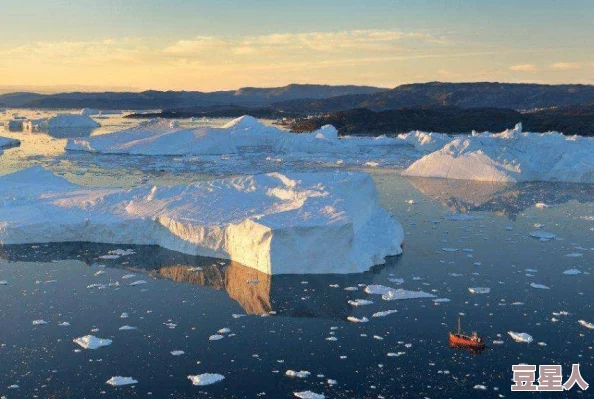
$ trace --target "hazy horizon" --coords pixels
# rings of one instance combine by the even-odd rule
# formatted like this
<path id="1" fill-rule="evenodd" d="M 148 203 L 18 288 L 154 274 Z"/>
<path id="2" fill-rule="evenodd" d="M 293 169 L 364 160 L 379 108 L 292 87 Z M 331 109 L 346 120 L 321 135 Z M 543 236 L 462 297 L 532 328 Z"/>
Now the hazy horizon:
<path id="1" fill-rule="evenodd" d="M 594 3 L 582 0 L 561 3 L 550 0 L 517 2 L 506 0 L 495 3 L 462 1 L 412 2 L 379 0 L 370 4 L 355 0 L 305 1 L 291 4 L 262 0 L 246 4 L 237 0 L 216 2 L 175 0 L 138 0 L 103 2 L 95 0 L 61 1 L 26 0 L 11 6 L 0 14 L 0 32 L 4 39 L 0 47 L 0 86 L 39 87 L 92 87 L 104 90 L 166 90 L 213 91 L 249 87 L 277 87 L 292 83 L 347 84 L 392 87 L 407 83 L 434 81 L 493 81 L 547 83 L 594 83 L 594 27 L 591 23 Z"/>

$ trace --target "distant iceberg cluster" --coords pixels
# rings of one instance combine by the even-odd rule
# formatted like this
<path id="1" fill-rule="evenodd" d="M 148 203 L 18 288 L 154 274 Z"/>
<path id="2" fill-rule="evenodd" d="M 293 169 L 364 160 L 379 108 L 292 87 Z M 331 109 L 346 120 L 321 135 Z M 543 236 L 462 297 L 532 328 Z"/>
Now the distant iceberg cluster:
<path id="1" fill-rule="evenodd" d="M 378 196 L 372 178 L 364 172 L 267 174 L 224 179 L 177 186 L 143 186 L 129 190 L 117 188 L 90 188 L 76 185 L 40 167 L 36 167 L 0 177 L 0 242 L 7 244 L 62 242 L 84 242 L 155 245 L 189 254 L 230 259 L 268 274 L 347 273 L 364 272 L 374 265 L 384 263 L 386 256 L 400 254 L 403 233 L 401 225 L 379 206 Z"/>
<path id="2" fill-rule="evenodd" d="M 565 136 L 557 132 L 551 132 L 542 134 L 523 132 L 519 123 L 515 128 L 498 134 L 488 133 L 474 133 L 470 136 L 457 136 L 441 148 L 419 159 L 404 171 L 404 175 L 414 176 L 501 182 L 544 181 L 556 181 L 580 183 L 594 183 L 594 139 L 589 137 Z"/>
<path id="3" fill-rule="evenodd" d="M 360 151 L 362 147 L 406 145 L 402 140 L 383 136 L 376 138 L 339 138 L 336 129 L 329 125 L 311 133 L 294 134 L 272 126 L 266 126 L 250 116 L 244 116 L 234 120 L 220 128 L 181 128 L 176 124 L 164 119 L 155 119 L 144 122 L 135 127 L 110 134 L 70 140 L 66 146 L 66 150 L 73 150 L 112 154 L 157 155 L 215 155 L 236 154 L 247 148 L 261 148 L 278 153 L 351 153 Z"/>

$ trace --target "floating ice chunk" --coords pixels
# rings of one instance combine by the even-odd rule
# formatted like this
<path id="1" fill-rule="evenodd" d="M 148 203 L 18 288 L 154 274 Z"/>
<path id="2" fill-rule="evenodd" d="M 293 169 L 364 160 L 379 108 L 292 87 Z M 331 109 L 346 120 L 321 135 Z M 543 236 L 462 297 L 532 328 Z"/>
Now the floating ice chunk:
<path id="1" fill-rule="evenodd" d="M 36 320 L 32 321 L 32 325 L 43 325 L 48 324 L 48 322 L 44 320 L 39 319 L 41 320 Z"/>
<path id="2" fill-rule="evenodd" d="M 434 301 L 432 302 L 437 303 L 447 303 L 452 301 L 448 298 L 436 298 L 432 300 Z"/>
<path id="3" fill-rule="evenodd" d="M 530 343 L 533 341 L 533 337 L 530 335 L 526 333 L 521 333 L 510 331 L 508 331 L 508 335 L 515 341 L 521 343 Z"/>
<path id="4" fill-rule="evenodd" d="M 568 257 L 581 257 L 584 255 L 581 253 L 575 252 L 573 253 L 571 253 L 564 256 Z"/>
<path id="5" fill-rule="evenodd" d="M 0 280 L 0 285 L 8 285 L 8 281 L 4 280 Z"/>
<path id="6" fill-rule="evenodd" d="M 220 374 L 205 373 L 198 375 L 189 375 L 187 378 L 191 381 L 193 385 L 198 386 L 204 386 L 213 384 L 222 381 L 225 377 Z"/>
<path id="7" fill-rule="evenodd" d="M 325 399 L 325 397 L 323 394 L 319 394 L 308 390 L 309 391 L 294 392 L 294 396 L 301 399 Z"/>
<path id="8" fill-rule="evenodd" d="M 135 277 L 137 275 L 135 274 L 127 274 L 121 277 L 123 279 L 130 279 Z"/>
<path id="9" fill-rule="evenodd" d="M 545 203 L 539 202 L 535 204 L 535 207 L 539 209 L 546 209 L 551 207 L 551 205 Z"/>
<path id="10" fill-rule="evenodd" d="M 536 230 L 529 233 L 530 236 L 541 240 L 551 240 L 556 238 L 556 235 L 553 233 L 540 230 Z"/>
<path id="11" fill-rule="evenodd" d="M 454 221 L 467 221 L 480 220 L 484 219 L 484 217 L 479 215 L 474 215 L 459 213 L 455 213 L 457 214 L 449 214 L 444 217 L 445 220 Z"/>
<path id="12" fill-rule="evenodd" d="M 472 288 L 468 288 L 469 292 L 473 294 L 486 294 L 490 293 L 491 289 L 487 287 L 470 287 Z"/>
<path id="13" fill-rule="evenodd" d="M 586 321 L 584 320 L 578 320 L 578 323 L 588 329 L 594 330 L 594 324 Z"/>
<path id="14" fill-rule="evenodd" d="M 112 340 L 108 339 L 104 339 L 98 338 L 92 335 L 87 335 L 85 336 L 76 338 L 72 341 L 85 349 L 93 349 L 91 350 L 97 349 L 101 347 L 108 346 L 112 344 Z"/>
<path id="15" fill-rule="evenodd" d="M 504 341 L 502 340 L 494 340 L 491 342 L 495 345 L 500 345 L 504 344 Z"/>
<path id="16" fill-rule="evenodd" d="M 58 324 L 58 326 L 65 327 L 71 326 L 70 325 L 70 323 L 68 322 L 62 322 Z"/>
<path id="17" fill-rule="evenodd" d="M 310 376 L 312 374 L 308 371 L 302 370 L 301 371 L 287 370 L 285 373 L 286 376 L 294 378 L 306 378 Z"/>
<path id="18" fill-rule="evenodd" d="M 180 356 L 184 354 L 185 354 L 185 352 L 181 350 L 175 350 L 170 352 L 172 354 L 170 355 L 176 356 Z"/>
<path id="19" fill-rule="evenodd" d="M 542 284 L 535 283 L 531 283 L 530 286 L 537 289 L 544 289 L 546 290 L 551 289 L 547 286 Z"/>
<path id="20" fill-rule="evenodd" d="M 362 299 L 356 299 L 354 300 L 349 300 L 348 303 L 353 306 L 360 306 L 369 305 L 373 304 L 373 301 Z"/>
<path id="21" fill-rule="evenodd" d="M 473 389 L 480 390 L 487 390 L 487 387 L 484 385 L 478 384 L 474 386 Z"/>
<path id="22" fill-rule="evenodd" d="M 123 312 L 122 314 L 121 312 L 120 318 L 124 319 L 125 318 L 129 318 L 129 314 L 127 312 Z"/>
<path id="23" fill-rule="evenodd" d="M 120 331 L 135 330 L 138 328 L 127 325 L 125 325 L 119 328 Z"/>
<path id="24" fill-rule="evenodd" d="M 564 271 L 563 274 L 568 275 L 578 275 L 582 273 L 580 270 L 573 268 L 574 269 L 569 269 Z"/>
<path id="25" fill-rule="evenodd" d="M 213 334 L 215 335 L 211 335 L 209 338 L 210 341 L 215 341 L 220 340 L 224 338 L 224 336 L 219 334 Z"/>
<path id="26" fill-rule="evenodd" d="M 116 249 L 108 252 L 113 255 L 124 256 L 128 256 L 132 255 L 136 253 L 134 250 L 128 249 L 124 250 L 122 249 Z"/>
<path id="27" fill-rule="evenodd" d="M 231 332 L 232 331 L 228 328 L 222 328 L 217 331 L 218 334 L 227 334 Z"/>
<path id="28" fill-rule="evenodd" d="M 445 252 L 449 252 L 451 253 L 460 251 L 459 250 L 459 248 L 454 248 L 446 247 L 441 249 L 443 250 L 441 251 Z"/>
<path id="29" fill-rule="evenodd" d="M 402 356 L 406 354 L 405 352 L 401 352 L 393 353 L 395 352 L 391 352 L 386 355 L 389 357 L 398 357 Z"/>
<path id="30" fill-rule="evenodd" d="M 365 317 L 359 318 L 353 316 L 349 316 L 348 315 L 347 320 L 352 322 L 355 323 L 366 323 L 370 320 L 369 319 Z"/>
<path id="31" fill-rule="evenodd" d="M 391 314 L 397 313 L 399 311 L 397 310 L 385 310 L 387 311 L 382 311 L 374 313 L 372 316 L 373 317 L 385 317 Z"/>
<path id="32" fill-rule="evenodd" d="M 139 280 L 135 281 L 129 284 L 129 286 L 135 286 L 147 284 L 148 283 L 144 280 Z"/>
<path id="33" fill-rule="evenodd" d="M 369 285 L 365 288 L 365 292 L 369 294 L 382 295 L 382 299 L 387 301 L 396 300 L 414 299 L 425 298 L 435 298 L 435 295 L 420 291 L 410 291 L 398 288 L 398 289 L 393 288 L 380 285 Z"/>
<path id="34" fill-rule="evenodd" d="M 127 385 L 136 384 L 139 382 L 131 377 L 127 377 L 115 376 L 111 377 L 107 382 L 106 380 L 106 384 L 114 386 L 122 386 Z"/>

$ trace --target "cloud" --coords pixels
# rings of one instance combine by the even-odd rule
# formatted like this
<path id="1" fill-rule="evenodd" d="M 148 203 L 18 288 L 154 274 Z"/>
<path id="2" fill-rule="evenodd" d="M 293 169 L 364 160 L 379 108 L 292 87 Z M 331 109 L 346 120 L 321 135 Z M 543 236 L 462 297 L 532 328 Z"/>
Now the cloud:
<path id="1" fill-rule="evenodd" d="M 393 49 L 399 44 L 405 43 L 442 45 L 447 43 L 447 38 L 443 36 L 436 36 L 423 32 L 404 32 L 397 30 L 349 30 L 351 31 L 294 33 L 278 33 L 266 35 L 239 37 L 217 37 L 209 36 L 177 41 L 163 49 L 167 53 L 188 56 L 197 55 L 206 51 L 230 52 L 239 55 L 251 54 L 282 53 L 297 51 L 311 51 L 325 53 L 334 53 L 344 51 L 387 51 Z"/>
<path id="2" fill-rule="evenodd" d="M 539 70 L 537 66 L 533 64 L 517 64 L 519 65 L 514 65 L 509 67 L 509 69 L 513 71 L 524 72 L 536 72 Z"/>
<path id="3" fill-rule="evenodd" d="M 553 70 L 561 71 L 572 70 L 577 70 L 582 68 L 582 66 L 580 63 L 568 62 L 560 62 L 550 65 Z"/>

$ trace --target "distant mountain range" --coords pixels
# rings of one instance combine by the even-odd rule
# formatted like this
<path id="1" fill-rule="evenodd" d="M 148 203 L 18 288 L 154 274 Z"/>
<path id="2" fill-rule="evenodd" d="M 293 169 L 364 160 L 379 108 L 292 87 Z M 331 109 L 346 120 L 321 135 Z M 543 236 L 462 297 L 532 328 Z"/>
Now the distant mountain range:
<path id="1" fill-rule="evenodd" d="M 55 109 L 78 108 L 121 109 L 165 109 L 189 107 L 229 106 L 256 107 L 268 106 L 274 103 L 301 99 L 316 100 L 345 95 L 367 95 L 388 90 L 376 87 L 346 85 L 342 86 L 292 84 L 287 86 L 274 88 L 254 88 L 248 87 L 230 91 L 205 92 L 191 91 L 164 91 L 124 92 L 76 92 L 52 94 L 45 94 L 21 92 L 0 95 L 0 106 L 7 107 L 14 107 Z"/>
<path id="2" fill-rule="evenodd" d="M 298 118 L 288 126 L 294 131 L 299 132 L 313 131 L 328 123 L 337 128 L 340 134 L 347 135 L 375 135 L 400 133 L 416 130 L 450 133 L 469 133 L 473 130 L 499 132 L 512 127 L 518 122 L 522 122 L 525 131 L 538 132 L 557 131 L 567 134 L 577 134 L 587 136 L 594 136 L 594 102 L 583 105 L 575 105 L 524 112 L 501 108 L 466 108 L 447 106 L 402 108 L 394 110 L 374 111 L 367 109 L 355 109 L 330 113 L 315 118 Z"/>
<path id="3" fill-rule="evenodd" d="M 451 83 L 432 82 L 428 83 L 402 85 L 393 89 L 369 94 L 354 94 L 314 100 L 306 99 L 296 99 L 274 104 L 275 109 L 310 114 L 342 111 L 357 108 L 364 108 L 375 111 L 404 108 L 438 106 L 453 106 L 463 108 L 502 108 L 518 110 L 525 110 L 586 104 L 594 101 L 594 85 L 560 85 L 522 84 L 481 82 L 477 83 Z"/>

